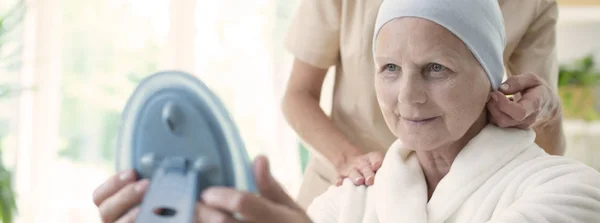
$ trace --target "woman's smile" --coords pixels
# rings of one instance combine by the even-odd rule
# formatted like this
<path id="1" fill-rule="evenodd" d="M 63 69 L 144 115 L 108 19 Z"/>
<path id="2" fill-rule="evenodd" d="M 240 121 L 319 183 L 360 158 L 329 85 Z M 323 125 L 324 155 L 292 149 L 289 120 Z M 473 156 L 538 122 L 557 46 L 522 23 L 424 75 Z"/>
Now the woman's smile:
<path id="1" fill-rule="evenodd" d="M 436 116 L 432 117 L 401 117 L 402 121 L 408 125 L 409 126 L 420 126 L 424 125 L 429 124 L 436 120 L 440 116 Z"/>

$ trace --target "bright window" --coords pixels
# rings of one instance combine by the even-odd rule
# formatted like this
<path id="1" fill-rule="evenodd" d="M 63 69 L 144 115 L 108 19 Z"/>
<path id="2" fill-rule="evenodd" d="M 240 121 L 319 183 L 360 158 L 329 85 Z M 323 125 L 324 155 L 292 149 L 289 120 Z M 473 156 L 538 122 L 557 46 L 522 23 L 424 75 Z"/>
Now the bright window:
<path id="1" fill-rule="evenodd" d="M 280 102 L 289 71 L 291 58 L 281 47 L 282 40 L 295 5 L 294 1 L 261 1 L 157 0 L 153 1 L 131 0 L 122 1 L 110 0 L 30 0 L 28 4 L 27 16 L 22 22 L 23 32 L 15 38 L 15 44 L 23 47 L 19 66 L 6 65 L 0 72 L 0 84 L 35 86 L 35 90 L 25 92 L 17 97 L 0 101 L 0 132 L 6 164 L 13 170 L 19 208 L 18 222 L 74 222 L 100 222 L 97 211 L 91 200 L 92 191 L 114 172 L 115 141 L 121 113 L 127 99 L 141 78 L 163 69 L 178 69 L 193 73 L 206 83 L 223 101 L 238 125 L 251 158 L 261 153 L 271 157 L 274 173 L 293 196 L 301 178 L 296 137 L 283 119 L 280 109 Z M 0 11 L 18 0 L 0 2 Z"/>

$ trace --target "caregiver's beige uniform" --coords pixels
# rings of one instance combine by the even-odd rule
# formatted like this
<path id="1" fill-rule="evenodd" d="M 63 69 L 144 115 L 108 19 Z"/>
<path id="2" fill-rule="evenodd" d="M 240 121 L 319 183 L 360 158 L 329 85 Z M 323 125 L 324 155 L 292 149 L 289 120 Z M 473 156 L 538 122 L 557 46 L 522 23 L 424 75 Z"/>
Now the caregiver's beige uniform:
<path id="1" fill-rule="evenodd" d="M 414 152 L 397 142 L 392 145 L 385 157 L 373 186 L 355 186 L 347 179 L 341 187 L 332 186 L 323 194 L 315 199 L 308 209 L 308 213 L 314 222 L 323 223 L 394 223 L 399 222 L 422 223 L 475 223 L 492 222 L 496 223 L 529 222 L 533 223 L 550 222 L 600 222 L 600 172 L 593 169 L 577 161 L 561 156 L 551 156 L 534 143 L 535 133 L 531 130 L 526 131 L 512 128 L 500 128 L 490 124 L 486 127 L 463 148 L 453 162 L 448 174 L 442 178 L 428 201 L 428 187 L 420 164 Z"/>
<path id="2" fill-rule="evenodd" d="M 380 0 L 301 0 L 301 2 L 286 41 L 286 48 L 298 59 L 320 68 L 336 67 L 336 74 L 331 117 L 337 128 L 345 134 L 352 143 L 366 152 L 375 151 L 386 151 L 395 139 L 384 122 L 374 91 L 373 76 L 375 71 L 372 53 L 372 36 Z M 553 0 L 498 0 L 504 15 L 506 30 L 507 44 L 504 55 L 508 75 L 530 72 L 541 74 L 555 89 L 558 75 L 555 42 L 555 26 L 558 15 L 557 3 Z M 307 167 L 297 202 L 304 208 L 318 195 L 324 192 L 335 178 L 335 171 L 328 161 L 316 159 L 314 155 Z"/>

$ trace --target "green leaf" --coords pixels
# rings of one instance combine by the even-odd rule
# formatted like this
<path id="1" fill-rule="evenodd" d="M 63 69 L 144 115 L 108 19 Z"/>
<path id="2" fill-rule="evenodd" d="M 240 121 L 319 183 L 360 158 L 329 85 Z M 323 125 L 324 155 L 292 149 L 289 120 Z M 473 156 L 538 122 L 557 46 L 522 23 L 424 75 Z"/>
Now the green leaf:
<path id="1" fill-rule="evenodd" d="M 574 61 L 570 64 L 563 64 L 559 66 L 559 75 L 558 86 L 566 86 L 570 85 L 577 86 L 594 86 L 600 84 L 600 71 L 596 68 L 595 64 L 595 60 L 594 56 L 590 54 L 578 59 Z"/>
<path id="2" fill-rule="evenodd" d="M 6 13 L 0 14 L 0 70 L 6 67 L 3 65 L 11 66 L 18 63 L 21 54 L 20 49 L 10 52 L 5 52 L 4 48 L 11 39 L 9 38 L 13 38 L 11 34 L 16 31 L 24 17 L 25 9 L 25 4 L 23 0 L 18 0 L 17 4 Z M 0 220 L 4 223 L 12 223 L 16 212 L 17 212 L 16 196 L 12 186 L 12 173 L 7 169 L 1 161 L 2 148 L 0 146 Z M 0 99 L 4 99 L 12 96 L 25 89 L 5 83 L 0 83 Z"/>

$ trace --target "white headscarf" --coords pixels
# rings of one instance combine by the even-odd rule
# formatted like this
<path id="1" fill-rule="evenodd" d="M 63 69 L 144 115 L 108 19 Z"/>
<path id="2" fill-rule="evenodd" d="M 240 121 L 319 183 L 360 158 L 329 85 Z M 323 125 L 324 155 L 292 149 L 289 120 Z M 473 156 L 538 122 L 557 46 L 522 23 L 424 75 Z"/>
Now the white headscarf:
<path id="1" fill-rule="evenodd" d="M 416 17 L 426 19 L 438 24 L 445 28 L 461 39 L 473 54 L 486 72 L 494 90 L 498 88 L 502 81 L 504 73 L 503 58 L 503 53 L 505 46 L 505 33 L 503 17 L 499 6 L 497 0 L 384 0 L 380 6 L 375 26 L 373 38 L 373 53 L 375 53 L 375 41 L 380 30 L 387 23 L 397 18 L 404 17 Z"/>

